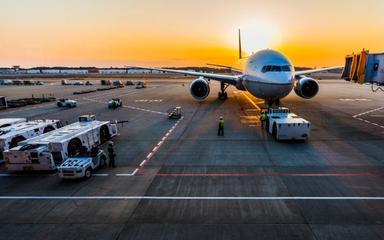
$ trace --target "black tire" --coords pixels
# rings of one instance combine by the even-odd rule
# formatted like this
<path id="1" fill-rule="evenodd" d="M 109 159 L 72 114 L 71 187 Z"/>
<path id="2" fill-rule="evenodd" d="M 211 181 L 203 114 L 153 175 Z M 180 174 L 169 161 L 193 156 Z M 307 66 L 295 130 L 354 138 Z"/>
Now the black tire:
<path id="1" fill-rule="evenodd" d="M 55 130 L 55 129 L 52 125 L 48 125 L 50 126 L 45 127 L 43 133 L 45 133 Z"/>
<path id="2" fill-rule="evenodd" d="M 81 140 L 79 138 L 75 138 L 69 141 L 71 142 L 68 143 L 68 147 L 67 150 L 69 158 L 71 156 L 75 156 L 79 154 L 82 146 Z"/>
<path id="3" fill-rule="evenodd" d="M 273 125 L 272 134 L 273 138 L 277 140 L 277 126 L 275 122 Z"/>
<path id="4" fill-rule="evenodd" d="M 84 178 L 85 177 L 87 179 L 89 179 L 92 175 L 92 170 L 90 167 L 86 169 L 85 172 Z"/>
<path id="5" fill-rule="evenodd" d="M 60 102 L 58 102 L 57 105 L 59 107 L 63 107 L 63 104 Z"/>
<path id="6" fill-rule="evenodd" d="M 108 127 L 106 125 L 102 125 L 104 126 L 101 126 L 100 131 L 100 142 L 103 143 L 109 140 L 111 136 L 110 135 Z"/>
<path id="7" fill-rule="evenodd" d="M 13 148 L 17 146 L 19 142 L 26 140 L 26 138 L 22 136 L 18 136 L 14 138 L 13 138 L 10 143 L 9 149 Z"/>

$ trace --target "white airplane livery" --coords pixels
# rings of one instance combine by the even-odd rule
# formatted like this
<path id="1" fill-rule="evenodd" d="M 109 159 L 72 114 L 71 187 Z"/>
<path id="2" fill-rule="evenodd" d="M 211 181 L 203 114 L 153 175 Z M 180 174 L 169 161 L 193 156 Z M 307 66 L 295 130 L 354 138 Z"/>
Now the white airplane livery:
<path id="1" fill-rule="evenodd" d="M 172 73 L 177 73 L 199 77 L 190 83 L 190 94 L 197 100 L 203 100 L 208 97 L 210 90 L 210 80 L 216 80 L 221 82 L 221 90 L 218 94 L 219 99 L 226 99 L 227 95 L 226 88 L 231 85 L 235 86 L 239 90 L 247 91 L 257 98 L 264 99 L 269 106 L 275 105 L 279 105 L 280 99 L 288 95 L 293 89 L 298 96 L 307 99 L 313 98 L 319 92 L 319 86 L 315 79 L 304 76 L 307 74 L 341 68 L 341 66 L 301 71 L 295 71 L 293 66 L 290 60 L 280 52 L 273 50 L 267 49 L 256 52 L 248 57 L 243 71 L 237 75 L 231 75 L 215 74 L 182 70 L 167 69 L 161 68 L 145 68 L 149 69 Z M 240 30 L 239 32 L 239 58 L 242 59 L 241 50 Z"/>

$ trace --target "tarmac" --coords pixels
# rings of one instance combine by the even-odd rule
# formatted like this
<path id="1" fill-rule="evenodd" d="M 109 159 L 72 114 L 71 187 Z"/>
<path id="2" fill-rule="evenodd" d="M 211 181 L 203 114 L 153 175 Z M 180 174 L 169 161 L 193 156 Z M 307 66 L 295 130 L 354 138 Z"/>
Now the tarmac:
<path id="1" fill-rule="evenodd" d="M 66 123 L 76 122 L 79 115 L 91 112 L 100 120 L 129 121 L 118 125 L 120 135 L 113 139 L 117 155 L 115 169 L 101 168 L 89 180 L 62 181 L 55 172 L 33 173 L 11 173 L 6 171 L 4 164 L 0 165 L 0 239 L 221 239 L 384 239 L 384 93 L 370 91 L 370 86 L 363 86 L 339 80 L 320 80 L 320 94 L 311 100 L 302 99 L 293 92 L 281 102 L 293 112 L 311 122 L 312 130 L 308 142 L 276 141 L 260 126 L 258 118 L 262 101 L 232 87 L 228 88 L 228 100 L 222 101 L 217 99 L 219 84 L 212 81 L 210 96 L 203 102 L 194 101 L 189 92 L 189 79 L 180 78 L 173 81 L 149 81 L 146 89 L 136 89 L 132 86 L 114 90 L 72 96 L 72 91 L 100 86 L 62 86 L 58 84 L 39 86 L 8 86 L 0 88 L 0 94 L 10 98 L 52 93 L 58 98 L 67 97 L 78 100 L 78 107 L 71 109 L 58 108 L 54 102 L 0 111 L 0 117 L 26 117 L 30 119 L 58 119 Z M 174 106 L 182 106 L 183 118 L 172 120 L 167 117 L 167 111 Z M 113 110 L 107 108 L 107 102 L 114 96 L 122 99 L 124 107 Z M 225 137 L 217 136 L 218 117 L 223 115 L 225 122 Z"/>

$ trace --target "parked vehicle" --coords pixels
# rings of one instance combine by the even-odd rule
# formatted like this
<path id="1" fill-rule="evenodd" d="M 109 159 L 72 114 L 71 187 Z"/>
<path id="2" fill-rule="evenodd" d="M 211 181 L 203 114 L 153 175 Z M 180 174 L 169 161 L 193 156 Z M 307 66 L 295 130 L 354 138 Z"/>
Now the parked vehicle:
<path id="1" fill-rule="evenodd" d="M 173 108 L 172 108 L 168 110 L 168 117 L 171 119 L 180 119 L 182 116 L 182 111 L 180 106 L 177 107 Z"/>
<path id="2" fill-rule="evenodd" d="M 66 179 L 89 178 L 90 178 L 93 172 L 100 166 L 106 163 L 107 157 L 103 150 L 99 150 L 93 153 L 87 152 L 79 156 L 71 157 L 66 160 L 58 167 L 59 177 Z"/>
<path id="3" fill-rule="evenodd" d="M 146 82 L 142 81 L 140 81 L 136 83 L 136 89 L 146 88 L 147 86 Z"/>
<path id="4" fill-rule="evenodd" d="M 77 101 L 69 99 L 59 99 L 58 103 L 57 101 L 57 106 L 60 107 L 66 107 L 70 108 L 78 106 L 77 105 Z"/>
<path id="5" fill-rule="evenodd" d="M 23 81 L 19 80 L 13 80 L 13 85 L 23 85 Z"/>
<path id="6" fill-rule="evenodd" d="M 55 170 L 62 163 L 69 158 L 77 156 L 86 151 L 90 151 L 94 148 L 104 143 L 113 137 L 117 135 L 117 126 L 109 121 L 97 121 L 95 115 L 83 115 L 79 117 L 79 122 L 68 125 L 61 128 L 33 138 L 20 142 L 17 147 L 4 151 L 4 159 L 6 162 L 7 169 L 11 171 L 38 171 Z"/>
<path id="7" fill-rule="evenodd" d="M 62 127 L 62 123 L 58 120 L 35 120 L 33 121 L 23 122 L 6 127 L 0 129 L 0 157 L 2 160 L 2 155 L 3 151 L 4 151 L 17 146 L 19 142 L 35 137 Z"/>
<path id="8" fill-rule="evenodd" d="M 25 85 L 35 85 L 35 82 L 32 80 L 24 80 L 23 83 Z"/>
<path id="9" fill-rule="evenodd" d="M 101 80 L 101 85 L 111 85 L 111 81 L 109 80 Z"/>
<path id="10" fill-rule="evenodd" d="M 83 85 L 83 82 L 81 81 L 75 81 L 74 85 L 77 86 Z"/>
<path id="11" fill-rule="evenodd" d="M 123 84 L 121 80 L 115 80 L 113 83 L 113 85 L 119 87 L 119 86 L 123 86 Z"/>
<path id="12" fill-rule="evenodd" d="M 12 85 L 13 83 L 13 81 L 9 79 L 0 79 L 0 85 Z"/>
<path id="13" fill-rule="evenodd" d="M 37 84 L 35 85 L 44 85 L 45 83 L 41 81 L 39 81 L 35 83 Z"/>
<path id="14" fill-rule="evenodd" d="M 111 99 L 108 103 L 108 108 L 112 108 L 114 109 L 118 107 L 122 107 L 122 100 L 119 98 L 115 98 Z"/>
<path id="15" fill-rule="evenodd" d="M 125 85 L 127 86 L 131 86 L 134 85 L 133 81 L 129 80 L 127 80 Z"/>
<path id="16" fill-rule="evenodd" d="M 6 109 L 8 106 L 6 98 L 4 96 L 0 96 L 0 109 Z"/>
<path id="17" fill-rule="evenodd" d="M 92 86 L 94 84 L 92 82 L 88 81 L 86 81 L 85 85 L 88 86 Z"/>
<path id="18" fill-rule="evenodd" d="M 63 79 L 61 82 L 62 85 L 69 85 L 71 84 L 67 81 L 69 80 Z"/>

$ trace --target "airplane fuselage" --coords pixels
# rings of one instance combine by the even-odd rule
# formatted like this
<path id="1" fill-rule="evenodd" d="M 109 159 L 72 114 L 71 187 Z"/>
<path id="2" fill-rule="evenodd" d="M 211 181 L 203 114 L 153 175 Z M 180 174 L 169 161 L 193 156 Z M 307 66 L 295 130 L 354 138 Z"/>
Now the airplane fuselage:
<path id="1" fill-rule="evenodd" d="M 269 101 L 277 100 L 285 97 L 292 91 L 295 78 L 293 65 L 287 57 L 276 51 L 267 49 L 269 50 L 262 50 L 250 56 L 247 60 L 244 70 L 244 74 L 242 77 L 242 86 L 255 97 Z"/>

